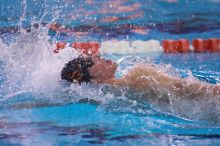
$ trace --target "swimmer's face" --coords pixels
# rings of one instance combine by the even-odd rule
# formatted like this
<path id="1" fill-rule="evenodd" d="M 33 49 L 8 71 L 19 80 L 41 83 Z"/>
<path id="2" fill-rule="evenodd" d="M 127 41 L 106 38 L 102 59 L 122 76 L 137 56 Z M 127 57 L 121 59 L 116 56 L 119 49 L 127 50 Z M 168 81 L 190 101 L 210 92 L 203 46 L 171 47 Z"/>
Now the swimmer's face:
<path id="1" fill-rule="evenodd" d="M 93 57 L 94 64 L 93 66 L 89 68 L 89 71 L 92 77 L 93 77 L 93 81 L 96 82 L 100 82 L 98 83 L 104 82 L 109 79 L 110 79 L 114 78 L 116 69 L 117 69 L 117 63 L 113 62 L 111 60 L 103 59 L 99 58 L 101 57 Z"/>

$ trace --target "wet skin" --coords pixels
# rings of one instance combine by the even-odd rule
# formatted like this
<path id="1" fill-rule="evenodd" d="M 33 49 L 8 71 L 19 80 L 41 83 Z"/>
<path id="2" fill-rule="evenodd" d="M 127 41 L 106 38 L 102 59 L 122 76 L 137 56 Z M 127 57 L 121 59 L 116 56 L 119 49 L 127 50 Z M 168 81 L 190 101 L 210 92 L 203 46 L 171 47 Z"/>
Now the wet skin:
<path id="1" fill-rule="evenodd" d="M 172 92 L 177 96 L 181 96 L 192 91 L 194 88 L 197 89 L 201 89 L 186 96 L 189 96 L 189 98 L 197 97 L 199 93 L 199 95 L 206 94 L 206 91 L 209 91 L 212 95 L 210 96 L 220 96 L 220 86 L 219 84 L 215 85 L 209 84 L 199 81 L 195 80 L 191 81 L 191 83 L 186 84 L 187 80 L 185 79 L 178 78 L 174 78 L 165 73 L 162 72 L 151 66 L 146 64 L 138 65 L 125 74 L 121 79 L 117 80 L 115 78 L 115 72 L 118 66 L 117 63 L 113 62 L 110 60 L 104 59 L 100 59 L 102 58 L 95 56 L 97 57 L 93 57 L 94 64 L 89 70 L 90 73 L 93 78 L 92 81 L 94 83 L 106 83 L 117 86 L 125 86 L 135 90 L 144 90 L 154 88 L 161 87 L 165 88 L 171 92 Z M 145 77 L 145 79 L 142 78 Z"/>
<path id="2" fill-rule="evenodd" d="M 110 81 L 108 80 L 114 80 L 115 76 L 115 72 L 118 66 L 117 63 L 114 62 L 110 60 L 104 59 L 99 58 L 101 57 L 95 56 L 97 57 L 93 57 L 93 60 L 94 64 L 90 69 L 89 67 L 89 71 L 92 77 L 93 77 L 92 82 L 97 83 L 105 83 Z"/>

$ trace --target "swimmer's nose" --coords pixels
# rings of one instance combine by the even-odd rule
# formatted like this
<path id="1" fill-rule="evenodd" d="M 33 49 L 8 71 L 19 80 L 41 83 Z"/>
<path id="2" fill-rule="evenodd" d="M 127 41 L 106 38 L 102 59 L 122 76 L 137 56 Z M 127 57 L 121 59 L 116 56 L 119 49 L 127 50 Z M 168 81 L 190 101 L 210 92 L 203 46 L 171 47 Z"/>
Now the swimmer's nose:
<path id="1" fill-rule="evenodd" d="M 118 66 L 118 64 L 114 62 L 113 63 L 114 67 L 117 68 Z"/>
<path id="2" fill-rule="evenodd" d="M 111 66 L 117 66 L 117 63 L 114 62 L 110 60 L 106 60 L 106 63 Z"/>
<path id="3" fill-rule="evenodd" d="M 117 68 L 118 64 L 117 63 L 110 60 L 106 61 L 106 63 L 113 67 Z"/>

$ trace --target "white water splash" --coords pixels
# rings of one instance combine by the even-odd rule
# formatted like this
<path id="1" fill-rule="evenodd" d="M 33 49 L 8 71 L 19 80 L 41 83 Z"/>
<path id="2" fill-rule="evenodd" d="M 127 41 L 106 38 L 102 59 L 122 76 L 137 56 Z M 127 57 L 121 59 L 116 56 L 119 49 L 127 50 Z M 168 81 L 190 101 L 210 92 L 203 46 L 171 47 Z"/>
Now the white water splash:
<path id="1" fill-rule="evenodd" d="M 48 41 L 47 28 L 41 28 L 38 30 L 34 30 L 30 33 L 25 32 L 21 32 L 15 42 L 8 46 L 0 42 L 0 47 L 2 48 L 2 52 L 0 55 L 0 60 L 2 63 L 3 68 L 2 73 L 4 81 L 1 84 L 0 92 L 1 100 L 4 101 L 12 98 L 25 92 L 35 95 L 42 95 L 40 96 L 35 96 L 38 98 L 43 97 L 48 99 L 52 98 L 53 102 L 65 103 L 72 102 L 85 98 L 99 102 L 102 107 L 109 109 L 111 108 L 111 111 L 139 113 L 137 114 L 151 113 L 149 107 L 145 109 L 140 103 L 145 102 L 143 97 L 140 99 L 142 93 L 134 94 L 130 94 L 130 90 L 119 89 L 120 94 L 116 96 L 114 93 L 108 92 L 107 94 L 102 91 L 103 86 L 85 85 L 87 84 L 77 85 L 73 84 L 69 86 L 64 86 L 60 81 L 60 72 L 66 62 L 78 56 L 79 54 L 71 48 L 67 48 L 63 50 L 58 54 L 54 54 L 52 50 L 56 47 Z M 167 112 L 174 115 L 190 119 L 201 120 L 213 120 L 217 123 L 220 121 L 218 112 L 220 111 L 219 104 L 214 97 L 208 98 L 209 94 L 190 100 L 185 100 L 175 96 L 167 90 L 162 88 L 157 88 L 157 97 L 150 97 L 146 101 L 150 103 L 150 107 L 162 112 Z M 159 71 L 164 72 L 174 77 L 178 77 L 179 75 L 172 66 L 163 64 L 155 65 L 150 61 L 141 59 L 137 57 L 129 57 L 125 57 L 117 62 L 121 65 L 118 72 L 122 75 L 128 71 L 127 69 L 137 63 L 145 63 L 150 64 L 157 68 Z M 190 74 L 187 81 L 190 83 L 196 80 Z M 168 103 L 162 103 L 167 99 L 162 99 L 165 93 L 168 95 Z"/>
<path id="2" fill-rule="evenodd" d="M 2 53 L 1 54 L 0 59 L 3 63 L 3 73 L 5 81 L 3 82 L 2 89 L 1 95 L 4 97 L 8 94 L 12 94 L 19 91 L 23 90 L 35 92 L 43 92 L 52 93 L 59 85 L 60 76 L 60 72 L 65 63 L 72 58 L 75 58 L 79 54 L 71 48 L 66 49 L 59 54 L 54 54 L 52 50 L 56 47 L 48 41 L 47 30 L 46 28 L 42 28 L 39 30 L 34 30 L 30 33 L 25 32 L 21 32 L 16 41 L 8 46 L 1 42 Z"/>

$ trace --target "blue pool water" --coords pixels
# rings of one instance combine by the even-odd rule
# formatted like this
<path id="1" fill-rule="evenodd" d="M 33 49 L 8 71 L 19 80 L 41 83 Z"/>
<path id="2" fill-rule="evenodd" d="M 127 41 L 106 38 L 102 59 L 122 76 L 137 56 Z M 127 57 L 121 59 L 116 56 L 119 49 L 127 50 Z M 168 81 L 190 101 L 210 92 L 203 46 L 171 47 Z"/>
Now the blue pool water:
<path id="1" fill-rule="evenodd" d="M 65 63 L 69 58 L 74 57 L 77 53 L 56 55 L 51 52 L 54 47 L 52 42 L 60 40 L 70 41 L 86 41 L 125 40 L 129 41 L 154 39 L 159 40 L 166 38 L 176 39 L 181 38 L 187 38 L 191 40 L 195 38 L 220 38 L 220 2 L 216 0 L 172 0 L 129 0 L 116 1 L 110 0 L 88 0 L 84 1 L 68 0 L 13 0 L 0 0 L 0 34 L 1 38 L 0 45 L 1 50 L 0 59 L 0 145 L 43 145 L 47 146 L 58 145 L 220 145 L 220 108 L 218 99 L 211 97 L 193 99 L 189 101 L 176 99 L 172 104 L 160 106 L 156 102 L 142 101 L 134 98 L 137 96 L 108 94 L 104 93 L 105 86 L 87 85 L 67 85 L 59 80 L 59 73 Z M 190 80 L 199 80 L 213 84 L 220 83 L 220 53 L 194 54 L 163 54 L 157 52 L 153 53 L 126 55 L 111 55 L 103 54 L 103 58 L 109 58 L 120 63 L 116 74 L 118 78 L 131 66 L 141 61 L 157 64 L 158 68 L 172 76 L 186 78 Z M 55 23 L 65 26 L 69 33 L 57 33 L 48 29 L 48 24 Z"/>

